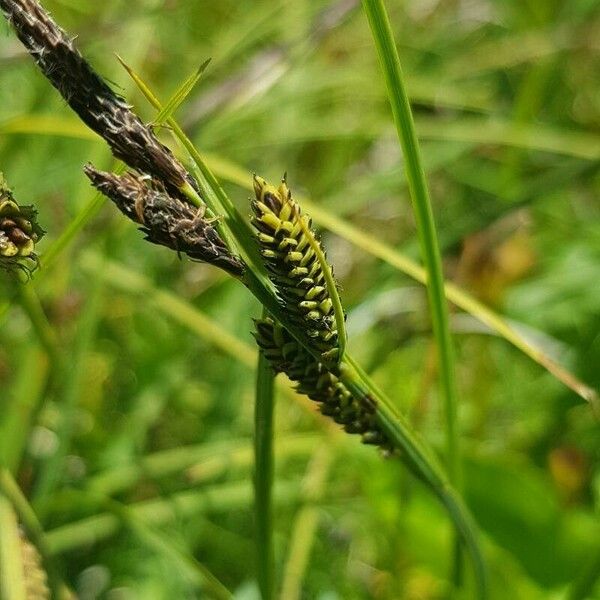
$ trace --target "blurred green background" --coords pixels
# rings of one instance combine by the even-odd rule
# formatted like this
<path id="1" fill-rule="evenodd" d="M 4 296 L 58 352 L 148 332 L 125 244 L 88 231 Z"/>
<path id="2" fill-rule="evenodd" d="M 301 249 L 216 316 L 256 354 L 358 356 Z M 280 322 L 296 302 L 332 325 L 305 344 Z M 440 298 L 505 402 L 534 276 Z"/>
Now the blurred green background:
<path id="1" fill-rule="evenodd" d="M 82 599 L 212 598 L 204 583 L 207 570 L 239 599 L 257 599 L 253 547 L 252 444 L 255 351 L 250 330 L 261 309 L 246 291 L 218 271 L 150 245 L 107 201 L 51 263 L 35 273 L 29 292 L 19 293 L 15 282 L 0 271 L 0 449 L 39 516 L 66 579 Z M 600 3 L 596 0 L 414 0 L 387 2 L 411 96 L 448 277 L 509 319 L 522 333 L 593 388 L 600 389 Z M 419 252 L 401 157 L 371 36 L 359 3 L 353 1 L 141 0 L 93 2 L 46 0 L 45 5 L 97 68 L 149 123 L 155 115 L 114 58 L 117 51 L 164 100 L 209 56 L 213 62 L 176 117 L 218 171 L 229 163 L 276 181 L 286 170 L 291 188 L 382 242 L 418 260 Z M 453 310 L 467 502 L 480 526 L 491 568 L 493 599 L 565 598 L 598 567 L 600 548 L 600 428 L 588 405 L 540 366 L 466 313 Z M 277 402 L 275 520 L 277 575 L 282 598 L 435 600 L 447 596 L 451 533 L 442 509 L 400 466 L 327 425 L 282 385 Z M 95 196 L 81 170 L 89 159 L 102 169 L 114 165 L 107 148 L 78 122 L 3 22 L 0 26 L 0 165 L 20 204 L 35 203 L 47 234 L 39 247 L 41 258 Z M 425 289 L 350 240 L 322 232 L 348 311 L 349 347 L 433 445 L 443 443 L 435 360 Z M 223 185 L 246 215 L 248 191 L 225 180 Z"/>

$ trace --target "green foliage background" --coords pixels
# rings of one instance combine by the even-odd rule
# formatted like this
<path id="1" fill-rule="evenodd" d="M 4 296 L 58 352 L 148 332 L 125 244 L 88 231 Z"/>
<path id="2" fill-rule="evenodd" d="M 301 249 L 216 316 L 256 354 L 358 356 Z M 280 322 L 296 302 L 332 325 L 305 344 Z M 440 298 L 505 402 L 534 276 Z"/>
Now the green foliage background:
<path id="1" fill-rule="evenodd" d="M 48 321 L 43 340 L 31 320 L 37 296 L 19 295 L 14 280 L 0 276 L 0 449 L 41 519 L 66 580 L 85 598 L 198 598 L 212 595 L 202 584 L 206 569 L 239 598 L 257 598 L 253 561 L 252 430 L 255 358 L 250 330 L 261 309 L 248 293 L 215 269 L 189 262 L 146 242 L 107 202 L 57 258 L 34 275 L 33 285 Z M 596 390 L 600 387 L 600 95 L 599 62 L 600 4 L 594 0 L 467 1 L 388 2 L 416 118 L 448 277 L 508 317 L 526 335 Z M 154 114 L 113 57 L 116 51 L 165 99 L 209 56 L 213 63 L 176 116 L 213 165 L 228 160 L 274 181 L 286 170 L 290 186 L 322 207 L 415 259 L 419 254 L 409 199 L 385 90 L 366 20 L 356 2 L 112 0 L 103 3 L 48 0 L 45 4 L 97 68 L 151 121 Z M 471 316 L 455 311 L 451 319 L 456 344 L 467 502 L 483 532 L 495 598 L 564 598 L 600 552 L 600 429 L 587 404 L 505 340 L 490 334 Z M 279 587 L 285 600 L 300 588 L 303 598 L 438 599 L 447 594 L 451 532 L 438 504 L 396 464 L 331 429 L 288 392 L 279 392 L 276 427 L 275 546 Z M 0 166 L 21 204 L 35 203 L 47 234 L 40 246 L 41 257 L 94 195 L 81 169 L 88 159 L 107 169 L 113 162 L 105 145 L 91 138 L 35 68 L 5 24 L 0 25 Z M 348 313 L 349 347 L 434 446 L 443 444 L 434 354 L 424 288 L 346 240 L 323 232 Z M 248 192 L 227 182 L 226 189 L 246 214 Z M 302 582 L 293 579 L 302 566 L 302 543 L 307 563 Z"/>

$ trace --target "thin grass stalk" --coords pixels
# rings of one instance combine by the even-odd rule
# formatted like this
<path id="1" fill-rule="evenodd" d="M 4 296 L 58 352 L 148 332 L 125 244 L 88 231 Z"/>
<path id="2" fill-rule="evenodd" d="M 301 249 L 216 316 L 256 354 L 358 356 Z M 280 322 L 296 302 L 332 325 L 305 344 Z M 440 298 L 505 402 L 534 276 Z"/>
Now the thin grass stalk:
<path id="1" fill-rule="evenodd" d="M 87 353 L 93 341 L 103 294 L 102 280 L 98 279 L 94 284 L 92 288 L 84 310 L 79 320 L 78 328 L 70 363 L 67 368 L 63 388 L 61 408 L 62 419 L 58 434 L 58 448 L 42 466 L 34 491 L 34 504 L 36 508 L 41 509 L 58 484 L 63 474 L 64 461 L 69 451 L 73 432 L 74 413 L 79 396 L 80 397 L 86 371 L 85 364 Z"/>
<path id="2" fill-rule="evenodd" d="M 104 205 L 107 197 L 97 191 L 90 200 L 68 225 L 57 239 L 52 243 L 44 254 L 40 261 L 43 268 L 42 273 L 47 273 L 49 269 L 64 250 L 73 242 L 77 235 L 99 212 Z"/>
<path id="3" fill-rule="evenodd" d="M 221 514 L 239 510 L 250 510 L 253 502 L 253 486 L 249 480 L 244 480 L 193 489 L 175 493 L 167 498 L 151 499 L 128 505 L 130 510 L 134 511 L 134 515 L 149 524 L 158 525 L 191 518 L 206 513 Z M 47 532 L 46 537 L 52 554 L 60 554 L 84 546 L 93 545 L 109 538 L 120 530 L 121 523 L 119 518 L 114 514 L 103 512 L 58 527 Z M 300 486 L 297 481 L 281 481 L 275 486 L 274 501 L 275 506 L 289 506 L 297 502 L 301 496 Z M 77 493 L 77 499 L 82 497 Z"/>
<path id="4" fill-rule="evenodd" d="M 84 500 L 89 496 L 93 496 L 110 512 L 116 516 L 145 546 L 155 553 L 165 558 L 194 586 L 199 588 L 210 597 L 216 600 L 233 600 L 233 596 L 218 578 L 204 565 L 191 556 L 181 551 L 173 541 L 163 532 L 159 532 L 134 513 L 129 507 L 107 497 L 83 492 L 80 497 Z"/>
<path id="5" fill-rule="evenodd" d="M 450 480 L 459 490 L 462 486 L 458 428 L 457 419 L 458 392 L 455 373 L 454 354 L 449 325 L 448 310 L 444 290 L 444 282 L 441 258 L 432 209 L 411 109 L 405 85 L 398 53 L 383 0 L 363 0 L 363 6 L 367 16 L 385 78 L 393 116 L 404 158 L 408 185 L 416 221 L 423 259 L 427 270 L 427 286 L 433 330 L 437 343 L 442 394 L 444 399 L 444 416 L 446 431 L 446 462 Z M 458 583 L 460 579 L 460 549 L 457 543 L 455 550 L 454 580 Z"/>
<path id="6" fill-rule="evenodd" d="M 363 5 L 369 21 L 388 89 L 388 95 L 405 161 L 408 184 L 427 272 L 428 291 L 434 334 L 437 340 L 443 391 L 445 399 L 445 415 L 447 431 L 446 446 L 448 469 L 452 481 L 459 481 L 459 469 L 458 437 L 456 427 L 457 388 L 455 378 L 454 359 L 449 327 L 447 306 L 444 295 L 444 282 L 439 248 L 431 204 L 423 167 L 411 109 L 406 91 L 399 58 L 383 0 L 363 0 Z"/>
<path id="7" fill-rule="evenodd" d="M 275 568 L 274 560 L 272 491 L 274 467 L 273 433 L 274 409 L 274 375 L 269 363 L 261 351 L 258 353 L 254 422 L 255 430 L 254 436 L 255 470 L 254 476 L 256 532 L 255 537 L 257 578 L 262 600 L 272 600 L 274 592 Z"/>
<path id="8" fill-rule="evenodd" d="M 378 389 L 347 352 L 344 360 L 340 365 L 341 381 L 366 405 L 374 408 L 379 422 L 396 447 L 401 450 L 403 459 L 415 476 L 425 483 L 442 502 L 464 541 L 473 561 L 478 598 L 487 598 L 487 581 L 483 557 L 479 548 L 473 522 L 466 508 L 449 483 L 435 456 L 414 432 L 409 424 L 397 411 L 393 402 Z M 287 313 L 283 310 L 268 280 L 252 268 L 247 268 L 244 274 L 243 283 L 272 315 L 286 327 L 293 337 L 319 360 L 320 356 L 306 344 L 303 331 L 290 322 Z M 255 246 L 254 239 L 246 234 L 248 227 L 229 199 L 227 203 L 231 223 L 242 223 L 244 227 L 230 232 L 239 248 L 252 250 Z M 142 91 L 157 110 L 163 109 L 160 102 L 148 87 L 138 77 L 136 81 Z M 179 127 L 174 127 L 174 119 L 168 121 L 177 137 L 187 147 L 195 147 Z M 194 172 L 197 177 L 200 166 L 210 174 L 211 181 L 216 179 L 202 160 Z M 207 204 L 211 208 L 211 197 L 218 194 L 213 188 L 213 194 L 205 197 Z M 211 185 L 208 180 L 199 178 L 200 186 Z M 195 148 L 191 158 L 201 157 Z M 224 220 L 223 225 L 228 226 L 229 220 Z M 225 194 L 219 186 L 219 194 Z"/>
<path id="9" fill-rule="evenodd" d="M 296 516 L 289 544 L 288 558 L 285 567 L 281 589 L 279 600 L 298 600 L 302 595 L 302 584 L 309 562 L 311 552 L 318 529 L 320 512 L 320 508 L 317 504 L 325 489 L 333 461 L 335 457 L 329 444 L 325 444 L 318 447 L 313 454 L 303 481 L 303 485 L 306 496 L 306 502 L 299 510 Z"/>
<path id="10" fill-rule="evenodd" d="M 40 343 L 48 355 L 55 368 L 57 368 L 61 361 L 56 334 L 49 322 L 45 314 L 39 298 L 31 282 L 18 284 L 19 299 L 21 306 L 28 317 L 35 333 Z"/>
<path id="11" fill-rule="evenodd" d="M 50 376 L 50 361 L 39 345 L 27 345 L 18 358 L 18 372 L 16 376 L 13 394 L 7 394 L 7 401 L 3 409 L 0 431 L 0 462 L 13 473 L 17 473 L 25 451 L 29 435 L 37 413 L 44 400 L 43 396 Z"/>

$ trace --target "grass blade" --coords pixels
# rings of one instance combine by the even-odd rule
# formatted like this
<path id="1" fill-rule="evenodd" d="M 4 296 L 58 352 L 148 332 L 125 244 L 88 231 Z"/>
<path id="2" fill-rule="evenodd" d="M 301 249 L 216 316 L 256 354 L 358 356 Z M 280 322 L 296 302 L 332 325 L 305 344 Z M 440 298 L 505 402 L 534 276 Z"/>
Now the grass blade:
<path id="1" fill-rule="evenodd" d="M 446 431 L 446 462 L 450 479 L 457 488 L 461 489 L 461 471 L 458 426 L 457 421 L 458 392 L 455 373 L 454 354 L 449 325 L 448 309 L 444 292 L 444 282 L 441 259 L 431 204 L 409 101 L 404 82 L 399 57 L 383 0 L 363 0 L 363 6 L 369 22 L 386 82 L 390 102 L 400 144 L 402 148 L 408 184 L 417 226 L 423 259 L 427 270 L 427 288 L 434 335 L 436 339 L 442 392 L 444 400 L 444 416 Z M 457 545 L 455 560 L 457 572 L 460 559 L 460 551 Z M 455 579 L 460 579 L 459 573 L 455 573 Z"/>
<path id="2" fill-rule="evenodd" d="M 213 573 L 191 555 L 182 551 L 166 534 L 158 531 L 136 515 L 134 511 L 118 502 L 105 497 L 100 499 L 105 507 L 112 513 L 151 551 L 163 557 L 187 580 L 195 587 L 199 588 L 213 598 L 217 600 L 232 600 L 233 596 Z M 84 492 L 83 497 L 88 496 Z"/>
<path id="3" fill-rule="evenodd" d="M 0 429 L 0 462 L 13 473 L 17 473 L 36 414 L 43 401 L 43 394 L 50 375 L 49 360 L 40 348 L 27 346 L 18 362 L 19 366 L 13 393 L 8 392 Z"/>
<path id="4" fill-rule="evenodd" d="M 70 362 L 65 372 L 65 376 L 61 407 L 62 418 L 61 425 L 58 431 L 58 446 L 56 450 L 41 466 L 34 494 L 34 504 L 38 509 L 42 508 L 60 481 L 63 473 L 64 461 L 71 447 L 76 407 L 82 392 L 86 372 L 85 363 L 89 349 L 93 343 L 103 296 L 103 287 L 100 279 L 94 283 L 85 307 L 79 319 L 78 327 Z"/>
<path id="5" fill-rule="evenodd" d="M 172 116 L 179 106 L 183 103 L 201 78 L 211 59 L 207 59 L 198 69 L 198 70 L 185 80 L 181 85 L 174 93 L 164 106 L 162 110 L 159 112 L 154 121 L 154 125 L 162 125 Z M 120 61 L 123 65 L 123 61 L 119 58 Z"/>
<path id="6" fill-rule="evenodd" d="M 301 586 L 308 565 L 310 554 L 318 528 L 319 520 L 319 509 L 316 502 L 321 496 L 325 487 L 331 466 L 334 457 L 330 445 L 318 447 L 314 453 L 309 465 L 303 484 L 306 496 L 306 504 L 299 509 L 292 531 L 288 556 L 285 568 L 281 592 L 279 596 L 280 600 L 299 600 L 301 596 Z"/>
<path id="7" fill-rule="evenodd" d="M 251 482 L 243 480 L 178 492 L 168 497 L 141 501 L 128 505 L 128 510 L 133 511 L 134 516 L 143 520 L 146 524 L 159 525 L 190 518 L 209 512 L 216 514 L 222 514 L 237 510 L 248 510 L 252 505 L 253 492 Z M 54 554 L 66 552 L 84 546 L 106 540 L 118 532 L 122 523 L 118 516 L 109 512 L 102 512 L 52 529 L 46 535 L 50 550 Z M 299 500 L 300 488 L 296 482 L 284 481 L 275 486 L 274 505 L 289 505 Z"/>

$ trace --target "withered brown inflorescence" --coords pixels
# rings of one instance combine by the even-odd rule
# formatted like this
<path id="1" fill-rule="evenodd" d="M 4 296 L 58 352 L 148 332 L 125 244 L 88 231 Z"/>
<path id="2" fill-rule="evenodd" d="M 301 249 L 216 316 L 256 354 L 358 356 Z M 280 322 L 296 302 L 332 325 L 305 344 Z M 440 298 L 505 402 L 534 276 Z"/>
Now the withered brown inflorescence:
<path id="1" fill-rule="evenodd" d="M 210 221 L 203 218 L 203 213 L 186 201 L 190 193 L 200 201 L 198 184 L 166 146 L 159 142 L 151 129 L 144 124 L 125 101 L 113 91 L 82 56 L 68 37 L 36 0 L 0 0 L 0 8 L 43 73 L 82 120 L 108 143 L 114 155 L 137 172 L 121 177 L 97 171 L 88 165 L 85 172 L 98 189 L 111 198 L 124 213 L 135 221 L 142 224 L 148 240 L 186 254 L 192 258 L 214 264 L 237 276 L 243 272 L 244 264 L 240 259 L 232 255 Z"/>
<path id="2" fill-rule="evenodd" d="M 162 181 L 173 195 L 187 182 L 197 189 L 197 184 L 166 146 L 160 143 L 150 128 L 143 124 L 124 99 L 115 93 L 80 54 L 73 42 L 36 0 L 0 0 L 0 8 L 15 30 L 20 40 L 32 56 L 45 76 L 60 93 L 69 105 L 85 123 L 108 143 L 114 155 L 133 168 L 148 173 Z"/>
<path id="3" fill-rule="evenodd" d="M 94 187 L 112 200 L 122 213 L 142 226 L 141 230 L 146 234 L 146 239 L 153 243 L 164 246 L 187 255 L 191 258 L 213 264 L 236 276 L 240 276 L 244 270 L 244 265 L 239 258 L 232 255 L 216 231 L 212 223 L 203 216 L 203 211 L 170 195 L 159 181 L 130 172 L 120 175 L 96 170 L 93 166 L 87 165 L 84 170 Z"/>

